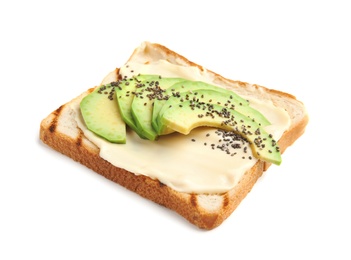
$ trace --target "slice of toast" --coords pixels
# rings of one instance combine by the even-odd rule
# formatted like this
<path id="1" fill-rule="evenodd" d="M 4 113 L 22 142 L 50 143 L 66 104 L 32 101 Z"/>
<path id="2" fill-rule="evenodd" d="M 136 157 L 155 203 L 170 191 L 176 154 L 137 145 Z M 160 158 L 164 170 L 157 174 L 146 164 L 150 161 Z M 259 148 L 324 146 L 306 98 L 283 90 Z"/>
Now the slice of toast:
<path id="1" fill-rule="evenodd" d="M 225 193 L 217 194 L 200 194 L 181 192 L 175 190 L 155 179 L 142 175 L 137 175 L 124 169 L 117 167 L 100 157 L 98 147 L 88 140 L 78 126 L 71 107 L 72 103 L 78 101 L 94 89 L 91 88 L 72 100 L 64 104 L 43 119 L 40 126 L 40 139 L 46 144 L 52 148 L 95 171 L 103 176 L 144 197 L 168 208 L 176 212 L 193 224 L 200 228 L 209 230 L 218 226 L 231 214 L 252 188 L 258 179 L 270 164 L 260 160 L 246 172 L 235 187 Z M 275 90 L 268 89 L 262 86 L 227 79 L 190 61 L 177 53 L 159 44 L 144 42 L 135 50 L 127 62 L 149 63 L 159 60 L 164 60 L 177 65 L 196 68 L 216 85 L 233 90 L 237 94 L 271 101 L 278 107 L 285 109 L 289 115 L 291 123 L 289 128 L 278 141 L 279 146 L 282 153 L 302 135 L 308 122 L 308 115 L 303 104 L 292 95 Z M 108 74 L 101 84 L 105 84 L 116 80 L 120 77 L 118 68 Z"/>

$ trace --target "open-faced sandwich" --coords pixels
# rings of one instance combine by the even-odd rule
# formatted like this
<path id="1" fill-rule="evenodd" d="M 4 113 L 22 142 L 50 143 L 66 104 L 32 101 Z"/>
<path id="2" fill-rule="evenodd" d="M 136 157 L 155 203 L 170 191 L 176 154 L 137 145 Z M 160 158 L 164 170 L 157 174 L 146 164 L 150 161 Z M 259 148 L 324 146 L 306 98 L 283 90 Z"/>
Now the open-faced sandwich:
<path id="1" fill-rule="evenodd" d="M 304 105 L 292 95 L 257 85 L 227 79 L 195 63 L 159 44 L 143 42 L 132 54 L 126 63 L 108 74 L 98 86 L 87 90 L 77 97 L 59 107 L 42 120 L 40 127 L 40 138 L 45 144 L 77 161 L 109 179 L 147 198 L 176 212 L 198 227 L 204 229 L 212 229 L 220 225 L 235 209 L 252 188 L 257 180 L 270 165 L 279 165 L 282 161 L 282 153 L 302 135 L 308 122 L 308 117 Z"/>

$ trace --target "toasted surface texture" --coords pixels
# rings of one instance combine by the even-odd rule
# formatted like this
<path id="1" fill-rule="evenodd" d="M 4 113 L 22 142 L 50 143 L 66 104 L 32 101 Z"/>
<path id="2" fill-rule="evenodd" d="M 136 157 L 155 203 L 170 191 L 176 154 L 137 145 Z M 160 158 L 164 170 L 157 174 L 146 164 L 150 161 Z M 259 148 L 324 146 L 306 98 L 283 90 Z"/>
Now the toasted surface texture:
<path id="1" fill-rule="evenodd" d="M 89 141 L 78 127 L 72 112 L 69 101 L 51 113 L 40 123 L 40 139 L 47 145 L 61 153 L 84 165 L 103 176 L 144 197 L 177 212 L 191 223 L 203 229 L 212 229 L 218 226 L 230 215 L 249 192 L 263 172 L 268 168 L 269 164 L 259 160 L 251 170 L 247 171 L 236 187 L 224 194 L 196 194 L 182 193 L 174 190 L 158 181 L 142 175 L 136 175 L 123 169 L 114 166 L 99 156 L 99 148 Z M 282 153 L 302 135 L 308 122 L 308 116 L 303 104 L 292 95 L 260 86 L 227 79 L 192 62 L 180 55 L 161 45 L 144 42 L 141 47 L 135 50 L 130 59 L 145 62 L 161 59 L 165 59 L 172 63 L 187 66 L 197 66 L 205 73 L 213 77 L 215 83 L 222 86 L 233 90 L 240 95 L 254 96 L 270 100 L 276 105 L 285 109 L 291 118 L 291 128 L 286 131 L 278 142 Z M 116 80 L 118 76 L 118 69 L 116 69 L 103 80 L 102 84 Z M 90 89 L 75 98 L 80 99 L 94 89 Z"/>

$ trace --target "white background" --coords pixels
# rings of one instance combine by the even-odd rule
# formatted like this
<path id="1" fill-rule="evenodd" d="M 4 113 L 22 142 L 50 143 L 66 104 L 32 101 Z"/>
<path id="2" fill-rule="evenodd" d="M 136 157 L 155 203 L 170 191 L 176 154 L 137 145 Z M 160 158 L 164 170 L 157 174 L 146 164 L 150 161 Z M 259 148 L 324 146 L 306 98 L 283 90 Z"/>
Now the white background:
<path id="1" fill-rule="evenodd" d="M 230 259 L 351 259 L 350 169 L 349 104 L 350 75 L 351 69 L 350 10 L 345 1 L 245 1 L 245 4 L 234 1 L 94 1 L 14 1 L 0 2 L 0 82 L 1 86 L 0 119 L 1 148 L 0 199 L 0 259 Z M 305 103 L 311 118 L 305 134 L 284 154 L 282 166 L 270 168 L 232 215 L 219 227 L 211 231 L 200 230 L 169 210 L 146 200 L 98 175 L 77 163 L 42 144 L 38 138 L 40 121 L 52 111 L 87 89 L 98 84 L 107 73 L 125 62 L 137 46 L 144 40 L 160 43 L 209 69 L 229 78 L 258 84 L 290 93 Z"/>

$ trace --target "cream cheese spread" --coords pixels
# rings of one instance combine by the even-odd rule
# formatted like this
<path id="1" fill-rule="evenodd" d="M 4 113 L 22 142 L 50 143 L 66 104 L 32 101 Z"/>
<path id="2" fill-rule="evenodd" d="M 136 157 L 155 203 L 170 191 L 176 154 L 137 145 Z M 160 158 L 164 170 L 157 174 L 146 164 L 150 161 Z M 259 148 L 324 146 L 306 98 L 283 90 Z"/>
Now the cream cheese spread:
<path id="1" fill-rule="evenodd" d="M 142 139 L 131 130 L 127 130 L 127 144 L 113 144 L 99 137 L 87 129 L 79 109 L 79 99 L 71 107 L 75 113 L 78 127 L 83 131 L 85 136 L 93 143 L 100 148 L 100 156 L 117 167 L 125 169 L 137 175 L 145 175 L 157 180 L 177 191 L 191 193 L 222 193 L 234 188 L 241 178 L 258 160 L 253 156 L 248 144 L 238 140 L 228 144 L 229 150 L 220 149 L 225 144 L 220 131 L 212 128 L 202 127 L 195 129 L 188 135 L 184 135 L 176 133 L 160 137 L 156 142 Z M 163 60 L 147 64 L 135 63 L 128 63 L 120 69 L 120 75 L 128 77 L 139 74 L 154 74 L 166 77 L 180 77 L 192 80 L 200 80 L 214 84 L 210 76 L 198 68 L 175 65 Z M 281 137 L 285 130 L 289 129 L 290 119 L 286 111 L 277 107 L 270 101 L 257 100 L 248 98 L 251 105 L 265 115 L 272 124 L 264 129 L 277 140 Z"/>

